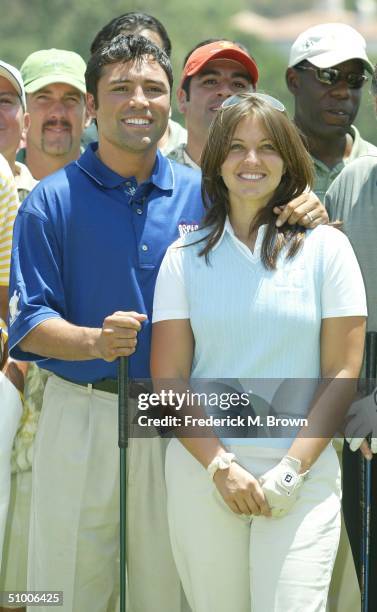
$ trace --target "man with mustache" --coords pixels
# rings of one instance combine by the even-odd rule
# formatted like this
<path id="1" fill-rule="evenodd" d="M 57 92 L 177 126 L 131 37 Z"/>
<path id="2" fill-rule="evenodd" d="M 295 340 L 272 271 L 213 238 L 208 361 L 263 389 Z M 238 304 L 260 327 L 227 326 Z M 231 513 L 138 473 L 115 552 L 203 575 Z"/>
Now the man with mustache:
<path id="1" fill-rule="evenodd" d="M 365 40 L 356 30 L 346 24 L 330 23 L 315 26 L 301 33 L 291 47 L 286 79 L 288 88 L 294 97 L 294 120 L 307 139 L 307 144 L 315 165 L 316 177 L 314 191 L 322 202 L 332 182 L 348 162 L 361 156 L 370 153 L 377 154 L 377 148 L 362 138 L 353 123 L 359 110 L 363 85 L 368 81 L 366 73 L 373 74 L 373 67 L 367 56 Z"/>
<path id="2" fill-rule="evenodd" d="M 84 60 L 77 53 L 58 49 L 38 50 L 28 56 L 21 67 L 21 74 L 24 81 L 27 98 L 27 105 L 30 116 L 30 127 L 26 136 L 26 148 L 20 150 L 17 159 L 27 165 L 34 178 L 39 180 L 56 171 L 80 156 L 80 142 L 86 119 L 86 108 L 85 101 L 86 89 L 84 76 L 86 67 Z"/>

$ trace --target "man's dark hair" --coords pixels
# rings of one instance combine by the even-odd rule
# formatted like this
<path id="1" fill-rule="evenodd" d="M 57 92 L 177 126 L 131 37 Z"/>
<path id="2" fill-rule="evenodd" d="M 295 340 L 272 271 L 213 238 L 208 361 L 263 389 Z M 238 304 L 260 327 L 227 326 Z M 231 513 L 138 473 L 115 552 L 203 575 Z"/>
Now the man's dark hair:
<path id="1" fill-rule="evenodd" d="M 169 58 L 164 51 L 145 37 L 132 35 L 128 36 L 120 34 L 109 43 L 101 47 L 90 57 L 85 74 L 87 92 L 93 95 L 96 108 L 98 104 L 97 90 L 98 82 L 101 77 L 103 67 L 110 64 L 121 62 L 141 62 L 145 56 L 152 56 L 156 62 L 160 65 L 166 74 L 171 90 L 173 82 L 173 76 L 171 64 Z"/>
<path id="2" fill-rule="evenodd" d="M 184 59 L 183 64 L 183 68 L 184 68 L 189 58 L 194 51 L 199 48 L 206 45 L 216 42 L 224 41 L 231 42 L 241 48 L 245 52 L 250 55 L 249 51 L 246 46 L 241 43 L 237 41 L 231 41 L 226 38 L 209 38 L 199 43 L 192 48 L 187 54 Z M 192 77 L 190 76 L 184 80 L 181 87 L 185 92 L 187 101 L 189 101 L 190 95 L 190 84 Z"/>
<path id="3" fill-rule="evenodd" d="M 158 34 L 162 41 L 165 53 L 170 57 L 171 53 L 171 41 L 165 28 L 161 22 L 156 18 L 148 14 L 140 12 L 128 12 L 113 19 L 102 28 L 96 35 L 90 47 L 91 54 L 93 54 L 102 46 L 108 43 L 119 34 L 129 35 L 133 34 L 137 35 L 142 31 L 147 29 Z"/>

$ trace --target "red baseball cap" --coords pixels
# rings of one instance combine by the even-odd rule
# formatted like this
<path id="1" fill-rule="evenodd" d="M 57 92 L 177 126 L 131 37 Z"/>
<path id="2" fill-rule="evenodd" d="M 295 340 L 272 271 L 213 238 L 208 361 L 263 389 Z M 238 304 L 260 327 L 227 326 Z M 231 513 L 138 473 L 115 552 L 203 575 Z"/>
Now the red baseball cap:
<path id="1" fill-rule="evenodd" d="M 218 41 L 204 45 L 194 50 L 188 59 L 184 67 L 181 82 L 181 86 L 187 77 L 195 76 L 209 61 L 220 58 L 230 59 L 238 62 L 245 67 L 251 78 L 251 82 L 255 86 L 258 80 L 258 69 L 256 63 L 250 55 L 233 42 L 224 40 L 225 41 Z"/>

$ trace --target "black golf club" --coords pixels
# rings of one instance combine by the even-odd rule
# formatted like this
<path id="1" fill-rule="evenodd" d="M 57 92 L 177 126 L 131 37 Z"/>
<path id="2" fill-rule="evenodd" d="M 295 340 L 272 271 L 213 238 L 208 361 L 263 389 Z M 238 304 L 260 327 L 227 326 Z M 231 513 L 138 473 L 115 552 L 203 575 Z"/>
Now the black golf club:
<path id="1" fill-rule="evenodd" d="M 362 612 L 368 612 L 369 596 L 369 564 L 370 542 L 370 525 L 371 503 L 371 461 L 367 460 L 361 454 L 361 511 L 362 509 L 361 524 L 362 533 L 361 542 L 361 573 L 360 577 L 361 591 L 361 608 Z M 372 393 L 375 385 L 377 365 L 377 332 L 367 332 L 366 337 L 365 360 L 366 388 L 367 396 Z M 370 445 L 370 435 L 367 439 Z"/>
<path id="2" fill-rule="evenodd" d="M 126 462 L 127 458 L 128 436 L 128 362 L 127 357 L 120 357 L 118 367 L 118 443 L 120 451 L 120 612 L 126 612 L 126 519 L 127 485 L 126 481 L 127 477 L 127 466 Z"/>

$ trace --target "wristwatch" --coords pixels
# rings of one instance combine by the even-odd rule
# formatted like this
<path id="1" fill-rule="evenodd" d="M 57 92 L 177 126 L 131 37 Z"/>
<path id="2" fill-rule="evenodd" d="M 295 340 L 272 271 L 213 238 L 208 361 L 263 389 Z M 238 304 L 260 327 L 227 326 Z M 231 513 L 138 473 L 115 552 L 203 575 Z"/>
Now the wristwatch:
<path id="1" fill-rule="evenodd" d="M 236 458 L 233 453 L 225 453 L 215 457 L 210 463 L 207 467 L 207 470 L 212 480 L 217 470 L 224 470 L 229 468 L 231 464 Z"/>

